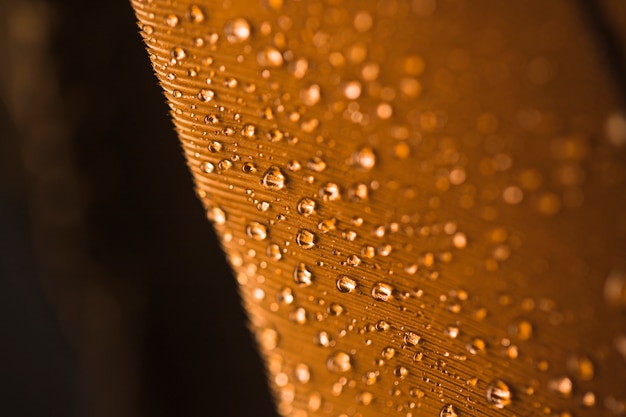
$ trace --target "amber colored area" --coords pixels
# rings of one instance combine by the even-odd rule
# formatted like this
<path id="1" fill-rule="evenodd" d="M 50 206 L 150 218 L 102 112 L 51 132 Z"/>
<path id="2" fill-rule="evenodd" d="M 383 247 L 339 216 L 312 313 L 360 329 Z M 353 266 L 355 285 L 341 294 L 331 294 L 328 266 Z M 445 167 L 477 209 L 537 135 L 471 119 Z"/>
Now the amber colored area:
<path id="1" fill-rule="evenodd" d="M 278 411 L 286 416 L 622 415 L 626 406 L 626 169 L 626 115 L 623 109 L 623 41 L 603 5 L 560 1 L 517 2 L 438 0 L 371 2 L 346 1 L 178 2 L 134 0 L 134 6 L 150 60 L 165 94 L 199 196 L 233 267 L 253 333 L 262 353 Z"/>

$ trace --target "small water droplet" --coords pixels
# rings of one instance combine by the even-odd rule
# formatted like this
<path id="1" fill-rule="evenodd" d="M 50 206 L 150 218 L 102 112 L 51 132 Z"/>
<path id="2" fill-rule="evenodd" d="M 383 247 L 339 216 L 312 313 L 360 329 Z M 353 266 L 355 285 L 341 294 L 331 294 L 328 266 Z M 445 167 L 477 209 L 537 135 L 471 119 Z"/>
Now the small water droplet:
<path id="1" fill-rule="evenodd" d="M 284 61 L 282 55 L 279 50 L 272 46 L 266 46 L 268 47 L 261 48 L 257 54 L 257 61 L 260 66 L 265 67 L 281 67 Z"/>
<path id="2" fill-rule="evenodd" d="M 204 21 L 205 19 L 205 15 L 203 11 L 199 6 L 194 4 L 190 6 L 187 12 L 187 17 L 191 22 L 196 23 L 200 23 Z"/>
<path id="3" fill-rule="evenodd" d="M 301 248 L 306 249 L 310 249 L 314 247 L 315 243 L 315 237 L 314 233 L 306 229 L 302 229 L 296 236 L 296 242 Z"/>
<path id="4" fill-rule="evenodd" d="M 372 148 L 367 146 L 360 149 L 353 154 L 352 158 L 353 164 L 367 171 L 371 170 L 375 166 L 376 162 L 376 156 Z"/>
<path id="5" fill-rule="evenodd" d="M 180 47 L 175 47 L 171 49 L 170 54 L 171 57 L 174 63 L 178 62 L 186 57 L 186 53 L 184 49 Z"/>
<path id="6" fill-rule="evenodd" d="M 213 207 L 213 208 L 209 210 L 207 214 L 208 218 L 218 225 L 224 225 L 226 221 L 226 214 L 221 208 L 217 207 Z"/>
<path id="7" fill-rule="evenodd" d="M 309 216 L 315 213 L 316 207 L 316 203 L 313 199 L 305 197 L 300 200 L 297 205 L 297 209 L 298 213 L 304 216 Z"/>
<path id="8" fill-rule="evenodd" d="M 337 373 L 344 373 L 349 371 L 352 369 L 351 356 L 345 352 L 339 351 L 334 353 L 327 358 L 326 364 L 327 368 L 330 372 Z"/>
<path id="9" fill-rule="evenodd" d="M 388 347 L 390 346 L 383 348 L 381 352 L 381 356 L 386 360 L 390 360 L 391 359 L 395 356 L 396 352 L 396 350 L 392 347 Z"/>
<path id="10" fill-rule="evenodd" d="M 254 163 L 247 161 L 242 166 L 242 170 L 243 172 L 248 174 L 256 172 L 257 169 Z M 262 205 L 263 208 L 266 205 Z M 264 210 L 263 210 L 261 211 L 266 211 Z"/>
<path id="11" fill-rule="evenodd" d="M 300 263 L 294 268 L 293 278 L 296 283 L 302 286 L 308 286 L 312 284 L 313 278 L 312 274 L 304 263 Z"/>
<path id="12" fill-rule="evenodd" d="M 243 42 L 249 39 L 251 34 L 251 29 L 250 25 L 247 20 L 241 18 L 237 18 L 232 20 L 227 21 L 224 28 L 224 33 L 228 42 L 233 43 L 238 43 Z"/>
<path id="13" fill-rule="evenodd" d="M 353 279 L 345 275 L 339 275 L 337 278 L 336 285 L 339 291 L 343 293 L 349 293 L 353 292 L 356 288 L 357 286 L 357 282 Z"/>
<path id="14" fill-rule="evenodd" d="M 245 124 L 242 129 L 241 131 L 241 135 L 246 138 L 254 138 L 256 134 L 256 126 L 252 124 Z"/>
<path id="15" fill-rule="evenodd" d="M 266 249 L 266 253 L 269 258 L 276 261 L 280 260 L 282 257 L 282 253 L 281 249 L 279 245 L 275 243 L 269 243 Z"/>
<path id="16" fill-rule="evenodd" d="M 212 100 L 215 96 L 215 92 L 213 90 L 207 89 L 201 89 L 198 93 L 197 97 L 200 101 L 204 102 L 208 102 Z"/>
<path id="17" fill-rule="evenodd" d="M 475 338 L 470 342 L 468 343 L 466 347 L 468 352 L 474 355 L 484 352 L 486 349 L 486 344 L 484 340 L 479 338 Z"/>
<path id="18" fill-rule="evenodd" d="M 336 201 L 341 199 L 341 193 L 340 188 L 337 184 L 332 182 L 325 183 L 320 189 L 319 192 L 320 197 L 325 201 Z"/>
<path id="19" fill-rule="evenodd" d="M 506 383 L 499 379 L 497 379 L 489 383 L 486 390 L 486 398 L 489 404 L 490 404 L 497 408 L 501 409 L 511 404 L 512 396 L 511 391 Z"/>
<path id="20" fill-rule="evenodd" d="M 210 163 L 212 162 L 205 161 L 200 164 L 200 170 L 204 173 L 209 174 L 213 172 L 214 172 L 215 168 L 214 164 Z"/>
<path id="21" fill-rule="evenodd" d="M 276 166 L 271 166 L 265 173 L 263 176 L 262 181 L 263 186 L 268 189 L 277 191 L 285 188 L 286 182 L 286 178 L 280 168 Z"/>
<path id="22" fill-rule="evenodd" d="M 312 84 L 306 88 L 301 91 L 300 96 L 303 101 L 305 105 L 312 106 L 318 103 L 320 99 L 321 95 L 320 90 L 320 86 L 317 84 Z"/>
<path id="23" fill-rule="evenodd" d="M 564 398 L 568 398 L 571 397 L 573 390 L 573 382 L 569 377 L 565 376 L 559 376 L 555 377 L 548 381 L 548 388 L 555 393 Z"/>
<path id="24" fill-rule="evenodd" d="M 403 340 L 405 345 L 410 346 L 416 346 L 422 338 L 419 335 L 412 331 L 406 331 L 404 334 Z"/>
<path id="25" fill-rule="evenodd" d="M 440 411 L 439 416 L 440 417 L 458 417 L 458 415 L 453 405 L 451 404 L 445 404 Z"/>
<path id="26" fill-rule="evenodd" d="M 246 228 L 246 235 L 254 239 L 255 240 L 260 241 L 266 239 L 267 235 L 267 230 L 265 226 L 260 223 L 256 222 L 250 222 Z"/>
<path id="27" fill-rule="evenodd" d="M 179 17 L 174 14 L 169 14 L 165 16 L 165 24 L 171 28 L 173 28 L 177 26 L 179 22 Z"/>

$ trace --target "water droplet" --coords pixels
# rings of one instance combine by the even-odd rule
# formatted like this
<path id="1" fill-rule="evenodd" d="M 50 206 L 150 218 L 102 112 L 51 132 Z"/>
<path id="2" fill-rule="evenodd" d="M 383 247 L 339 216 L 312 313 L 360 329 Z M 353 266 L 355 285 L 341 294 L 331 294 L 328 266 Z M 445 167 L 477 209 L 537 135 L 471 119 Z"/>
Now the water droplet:
<path id="1" fill-rule="evenodd" d="M 340 351 L 339 351 L 334 353 L 327 358 L 326 365 L 328 370 L 334 373 L 344 373 L 349 371 L 352 369 L 351 358 L 350 354 Z"/>
<path id="2" fill-rule="evenodd" d="M 347 265 L 355 267 L 360 265 L 361 261 L 360 257 L 359 257 L 356 255 L 351 255 L 346 259 L 346 263 Z"/>
<path id="3" fill-rule="evenodd" d="M 394 375 L 399 378 L 402 379 L 406 378 L 409 374 L 409 370 L 406 367 L 402 366 L 397 366 L 394 370 Z"/>
<path id="4" fill-rule="evenodd" d="M 350 100 L 354 100 L 358 99 L 361 94 L 361 83 L 358 81 L 352 81 L 350 82 L 349 82 L 344 85 L 343 92 L 345 97 Z"/>
<path id="5" fill-rule="evenodd" d="M 330 347 L 332 343 L 331 337 L 328 333 L 324 331 L 320 331 L 316 336 L 315 338 L 315 342 L 319 345 L 323 347 Z"/>
<path id="6" fill-rule="evenodd" d="M 439 416 L 440 417 L 458 417 L 458 415 L 453 405 L 451 404 L 445 404 L 440 411 Z"/>
<path id="7" fill-rule="evenodd" d="M 278 344 L 279 338 L 278 332 L 271 328 L 263 328 L 257 335 L 257 339 L 261 347 L 266 350 L 271 350 L 275 349 Z"/>
<path id="8" fill-rule="evenodd" d="M 217 207 L 214 207 L 210 210 L 209 210 L 207 214 L 208 218 L 218 225 L 224 225 L 226 221 L 226 214 L 221 208 Z"/>
<path id="9" fill-rule="evenodd" d="M 279 245 L 275 243 L 269 243 L 266 249 L 266 253 L 269 258 L 276 261 L 280 260 L 282 257 L 282 253 L 281 249 Z"/>
<path id="10" fill-rule="evenodd" d="M 382 282 L 376 282 L 372 288 L 371 294 L 373 298 L 379 301 L 388 301 L 392 298 L 393 287 L 389 284 Z"/>
<path id="11" fill-rule="evenodd" d="M 256 133 L 256 126 L 252 124 L 245 124 L 242 129 L 241 131 L 241 135 L 246 138 L 254 138 Z"/>
<path id="12" fill-rule="evenodd" d="M 314 233 L 306 229 L 302 229 L 296 236 L 296 242 L 301 248 L 306 249 L 310 249 L 314 247 L 315 243 L 315 237 Z"/>
<path id="13" fill-rule="evenodd" d="M 567 398 L 571 397 L 573 389 L 573 382 L 569 377 L 565 376 L 559 376 L 555 377 L 548 381 L 548 387 L 549 389 L 562 397 Z"/>
<path id="14" fill-rule="evenodd" d="M 208 114 L 204 119 L 205 124 L 216 124 L 220 122 L 219 118 L 217 115 L 213 114 Z"/>
<path id="15" fill-rule="evenodd" d="M 610 272 L 605 281 L 604 288 L 604 297 L 607 304 L 612 307 L 622 308 L 626 309 L 626 274 L 624 271 L 615 269 Z"/>
<path id="16" fill-rule="evenodd" d="M 339 186 L 335 183 L 329 182 L 323 185 L 319 190 L 319 194 L 321 198 L 325 201 L 336 201 L 341 199 L 341 194 Z"/>
<path id="17" fill-rule="evenodd" d="M 300 95 L 305 105 L 312 106 L 318 103 L 321 97 L 320 88 L 318 84 L 313 84 L 301 91 Z"/>
<path id="18" fill-rule="evenodd" d="M 497 408 L 501 409 L 511 404 L 512 396 L 511 391 L 506 383 L 500 379 L 496 379 L 490 383 L 487 387 L 486 392 L 486 398 L 489 404 L 490 404 Z"/>
<path id="19" fill-rule="evenodd" d="M 385 360 L 389 360 L 391 359 L 395 356 L 396 350 L 392 347 L 386 347 L 381 350 L 381 355 Z"/>
<path id="20" fill-rule="evenodd" d="M 285 133 L 279 129 L 275 128 L 271 129 L 267 132 L 267 139 L 271 142 L 275 143 L 281 141 L 285 137 Z"/>
<path id="21" fill-rule="evenodd" d="M 319 157 L 314 157 L 307 161 L 307 168 L 308 168 L 313 171 L 318 172 L 322 172 L 326 169 L 326 165 L 327 166 L 325 161 Z"/>
<path id="22" fill-rule="evenodd" d="M 177 26 L 179 22 L 179 18 L 174 14 L 169 14 L 165 16 L 165 24 L 171 28 L 173 28 Z"/>
<path id="23" fill-rule="evenodd" d="M 205 17 L 203 10 L 197 5 L 196 6 L 195 4 L 190 6 L 187 12 L 187 16 L 190 21 L 194 23 L 200 23 L 204 21 Z"/>
<path id="24" fill-rule="evenodd" d="M 357 286 L 357 282 L 353 279 L 345 275 L 339 275 L 336 282 L 336 285 L 339 291 L 343 293 L 349 293 L 353 292 L 356 288 Z"/>
<path id="25" fill-rule="evenodd" d="M 298 213 L 304 216 L 309 216 L 315 213 L 316 207 L 316 203 L 313 199 L 305 197 L 300 200 L 297 205 L 297 209 Z"/>
<path id="26" fill-rule="evenodd" d="M 185 58 L 186 57 L 186 53 L 184 49 L 180 47 L 175 47 L 171 49 L 170 54 L 171 57 L 174 63 L 179 61 Z"/>
<path id="27" fill-rule="evenodd" d="M 282 55 L 279 50 L 272 46 L 268 46 L 264 48 L 261 48 L 257 54 L 257 61 L 260 66 L 267 67 L 281 67 L 284 61 Z"/>
<path id="28" fill-rule="evenodd" d="M 589 357 L 581 355 L 575 355 L 569 357 L 567 361 L 567 366 L 570 371 L 579 379 L 583 381 L 589 381 L 593 379 L 595 371 L 593 363 Z"/>
<path id="29" fill-rule="evenodd" d="M 289 316 L 289 320 L 297 324 L 305 324 L 307 321 L 307 312 L 305 308 L 301 307 L 296 307 L 290 312 Z"/>
<path id="30" fill-rule="evenodd" d="M 280 168 L 276 166 L 271 166 L 265 173 L 262 179 L 262 183 L 265 188 L 276 191 L 281 190 L 285 187 L 286 183 L 286 178 Z"/>
<path id="31" fill-rule="evenodd" d="M 460 330 L 458 326 L 449 326 L 445 329 L 444 333 L 451 338 L 455 338 L 458 337 Z"/>
<path id="32" fill-rule="evenodd" d="M 233 43 L 238 43 L 243 42 L 249 39 L 251 34 L 251 29 L 250 25 L 247 20 L 241 18 L 237 18 L 226 22 L 224 29 L 224 33 L 228 42 Z"/>
<path id="33" fill-rule="evenodd" d="M 233 164 L 230 160 L 226 159 L 224 159 L 219 161 L 217 167 L 220 171 L 224 171 L 228 170 L 232 168 Z"/>
<path id="34" fill-rule="evenodd" d="M 197 96 L 200 101 L 204 102 L 208 102 L 212 100 L 215 96 L 215 92 L 213 90 L 207 89 L 201 89 L 198 94 Z"/>
<path id="35" fill-rule="evenodd" d="M 313 278 L 312 274 L 304 263 L 300 263 L 294 268 L 293 278 L 296 283 L 302 286 L 308 286 L 312 284 Z"/>
<path id="36" fill-rule="evenodd" d="M 297 364 L 294 370 L 294 375 L 296 380 L 301 383 L 306 383 L 309 381 L 310 377 L 310 372 L 309 368 L 306 364 L 302 363 L 298 363 L 300 364 Z"/>
<path id="37" fill-rule="evenodd" d="M 256 172 L 257 169 L 254 163 L 247 161 L 242 166 L 242 170 L 243 172 L 248 174 Z M 263 204 L 262 207 L 265 207 L 265 204 Z M 264 211 L 266 210 L 261 210 Z"/>
<path id="38" fill-rule="evenodd" d="M 372 148 L 368 146 L 362 148 L 353 154 L 352 159 L 354 164 L 363 169 L 369 171 L 375 166 L 376 162 L 376 156 Z"/>
<path id="39" fill-rule="evenodd" d="M 210 163 L 212 162 L 205 161 L 200 164 L 200 170 L 204 173 L 209 174 L 213 172 L 214 172 L 215 168 L 214 164 Z"/>
<path id="40" fill-rule="evenodd" d="M 246 228 L 246 235 L 251 238 L 255 240 L 260 241 L 266 239 L 267 235 L 267 230 L 265 226 L 260 223 L 256 222 L 250 222 Z"/>
<path id="41" fill-rule="evenodd" d="M 334 218 L 328 218 L 330 219 L 325 219 L 321 221 L 318 225 L 318 229 L 321 233 L 325 234 L 330 232 L 334 230 L 336 230 L 336 219 Z"/>
<path id="42" fill-rule="evenodd" d="M 484 340 L 479 338 L 475 338 L 470 342 L 468 343 L 466 347 L 468 352 L 474 355 L 484 352 L 486 349 L 486 344 Z"/>
<path id="43" fill-rule="evenodd" d="M 405 345 L 410 346 L 416 346 L 422 338 L 419 335 L 414 332 L 410 331 L 406 331 L 404 334 L 403 340 Z"/>
<path id="44" fill-rule="evenodd" d="M 294 302 L 294 297 L 292 289 L 288 287 L 283 287 L 277 292 L 276 297 L 277 301 L 281 303 L 282 304 L 290 305 Z"/>
<path id="45" fill-rule="evenodd" d="M 610 114 L 606 121 L 605 125 L 605 129 L 606 135 L 609 141 L 612 145 L 617 147 L 621 147 L 626 145 L 626 115 L 622 112 L 615 111 L 617 112 Z"/>

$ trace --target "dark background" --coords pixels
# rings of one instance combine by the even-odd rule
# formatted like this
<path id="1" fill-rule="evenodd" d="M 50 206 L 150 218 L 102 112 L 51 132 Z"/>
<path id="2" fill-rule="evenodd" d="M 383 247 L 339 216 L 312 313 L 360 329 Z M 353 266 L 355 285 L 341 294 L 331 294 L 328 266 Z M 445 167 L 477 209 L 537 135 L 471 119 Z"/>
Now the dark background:
<path id="1" fill-rule="evenodd" d="M 129 1 L 112 2 L 0 0 L 1 96 L 0 113 L 0 415 L 7 416 L 258 416 L 275 416 L 263 372 L 233 278 L 195 192 L 164 99 L 152 70 Z"/>

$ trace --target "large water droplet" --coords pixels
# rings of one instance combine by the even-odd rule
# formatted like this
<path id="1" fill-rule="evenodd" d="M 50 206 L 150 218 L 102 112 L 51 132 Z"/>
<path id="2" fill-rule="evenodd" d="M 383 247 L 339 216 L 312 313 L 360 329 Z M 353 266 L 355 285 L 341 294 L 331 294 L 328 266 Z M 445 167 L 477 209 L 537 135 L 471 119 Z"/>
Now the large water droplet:
<path id="1" fill-rule="evenodd" d="M 501 409 L 507 406 L 511 403 L 512 397 L 511 391 L 506 383 L 500 379 L 496 379 L 490 383 L 487 387 L 486 392 L 486 398 L 489 403 L 495 407 Z"/>
<path id="2" fill-rule="evenodd" d="M 319 190 L 319 194 L 321 198 L 325 201 L 336 201 L 341 198 L 341 194 L 339 186 L 335 183 L 329 182 L 323 185 Z"/>
<path id="3" fill-rule="evenodd" d="M 203 102 L 208 102 L 212 100 L 215 96 L 215 92 L 213 90 L 207 89 L 201 89 L 198 94 L 198 99 Z"/>
<path id="4" fill-rule="evenodd" d="M 286 178 L 280 168 L 276 166 L 271 166 L 265 173 L 262 179 L 262 183 L 264 187 L 270 190 L 281 190 L 285 187 L 286 183 Z"/>
<path id="5" fill-rule="evenodd" d="M 404 334 L 403 340 L 406 346 L 416 346 L 422 338 L 419 335 L 414 332 L 410 331 L 406 331 Z"/>

